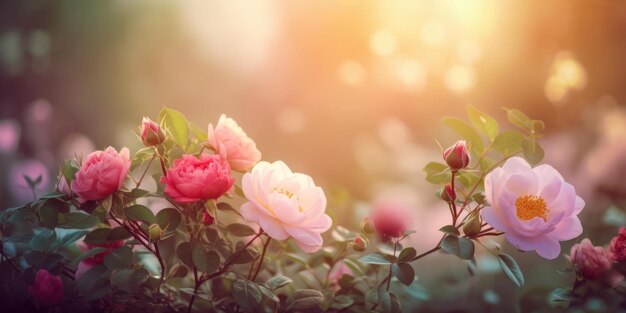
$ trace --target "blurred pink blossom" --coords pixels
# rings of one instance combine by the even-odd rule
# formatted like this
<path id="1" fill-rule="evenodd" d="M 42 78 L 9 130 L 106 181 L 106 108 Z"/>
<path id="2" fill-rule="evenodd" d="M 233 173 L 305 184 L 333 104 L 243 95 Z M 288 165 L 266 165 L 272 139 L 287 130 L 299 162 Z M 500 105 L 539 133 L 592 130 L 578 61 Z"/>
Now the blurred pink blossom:
<path id="1" fill-rule="evenodd" d="M 45 192 L 49 190 L 50 184 L 50 175 L 46 165 L 37 160 L 32 159 L 28 159 L 14 164 L 10 169 L 9 172 L 7 184 L 15 202 L 22 203 L 34 200 L 34 195 L 24 176 L 28 177 L 33 180 L 37 180 L 41 175 L 41 180 L 35 188 L 36 196 L 40 196 Z"/>
<path id="2" fill-rule="evenodd" d="M 12 154 L 16 152 L 19 143 L 21 132 L 20 125 L 17 121 L 8 119 L 6 120 L 0 120 L 0 153 Z"/>

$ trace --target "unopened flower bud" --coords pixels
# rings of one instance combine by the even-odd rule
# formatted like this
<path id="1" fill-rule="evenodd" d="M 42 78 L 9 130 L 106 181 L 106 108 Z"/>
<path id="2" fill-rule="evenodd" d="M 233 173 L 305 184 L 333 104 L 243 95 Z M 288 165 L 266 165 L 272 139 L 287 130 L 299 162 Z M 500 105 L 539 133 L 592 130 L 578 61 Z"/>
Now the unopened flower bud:
<path id="1" fill-rule="evenodd" d="M 441 199 L 442 199 L 447 202 L 450 203 L 454 202 L 456 199 L 456 193 L 454 189 L 452 188 L 451 184 L 446 184 L 446 185 L 443 190 L 442 190 L 440 195 Z"/>
<path id="2" fill-rule="evenodd" d="M 353 249 L 354 250 L 358 252 L 362 252 L 366 250 L 368 245 L 366 240 L 364 238 L 357 234 L 356 238 L 354 240 L 351 244 Z"/>
<path id="3" fill-rule="evenodd" d="M 364 217 L 360 225 L 360 228 L 363 233 L 367 235 L 374 233 L 374 227 L 369 217 Z"/>
<path id="4" fill-rule="evenodd" d="M 146 146 L 152 146 L 160 144 L 165 140 L 165 135 L 157 123 L 146 117 L 144 117 L 142 121 L 141 132 L 140 134 L 142 143 Z"/>
<path id="5" fill-rule="evenodd" d="M 153 224 L 149 226 L 149 241 L 152 242 L 156 242 L 160 240 L 161 238 L 162 230 L 158 224 Z"/>
<path id="6" fill-rule="evenodd" d="M 204 226 L 209 226 L 213 224 L 214 222 L 214 217 L 212 216 L 207 212 L 203 212 L 202 219 L 202 224 L 206 225 Z"/>
<path id="7" fill-rule="evenodd" d="M 460 140 L 453 145 L 446 149 L 443 153 L 443 157 L 446 162 L 451 169 L 451 170 L 456 171 L 464 168 L 468 166 L 470 162 L 470 156 L 467 146 L 466 141 Z"/>
<path id="8" fill-rule="evenodd" d="M 467 222 L 465 223 L 463 227 L 463 231 L 467 236 L 471 238 L 479 234 L 481 230 L 481 225 L 482 223 L 480 217 L 476 212 L 477 211 L 473 211 L 468 218 Z"/>

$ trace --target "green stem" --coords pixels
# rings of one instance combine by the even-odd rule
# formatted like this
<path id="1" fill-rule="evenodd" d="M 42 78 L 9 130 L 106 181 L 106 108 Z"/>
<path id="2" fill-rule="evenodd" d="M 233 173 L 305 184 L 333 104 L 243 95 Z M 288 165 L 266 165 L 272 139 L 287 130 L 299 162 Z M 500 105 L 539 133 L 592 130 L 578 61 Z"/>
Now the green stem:
<path id="1" fill-rule="evenodd" d="M 252 277 L 251 281 L 253 281 L 254 282 L 263 264 L 264 258 L 270 242 L 272 238 L 268 236 L 268 238 L 264 245 L 259 263 L 253 276 Z"/>
<path id="2" fill-rule="evenodd" d="M 136 182 L 136 187 L 134 188 L 139 188 L 139 187 L 143 180 L 151 164 L 155 158 L 156 156 L 156 154 L 153 154 L 152 158 L 150 160 L 147 165 L 138 182 Z"/>

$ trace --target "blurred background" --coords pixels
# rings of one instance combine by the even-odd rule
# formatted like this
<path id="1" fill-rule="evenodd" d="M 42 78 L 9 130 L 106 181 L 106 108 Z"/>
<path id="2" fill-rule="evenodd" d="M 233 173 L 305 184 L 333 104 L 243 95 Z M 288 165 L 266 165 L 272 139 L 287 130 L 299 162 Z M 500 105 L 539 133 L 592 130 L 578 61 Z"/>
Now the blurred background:
<path id="1" fill-rule="evenodd" d="M 615 232 L 615 225 L 625 225 L 626 166 L 626 2 L 589 0 L 527 1 L 499 0 L 385 1 L 208 1 L 204 0 L 66 1 L 23 0 L 0 3 L 0 207 L 7 208 L 33 199 L 22 175 L 36 178 L 41 174 L 40 193 L 53 189 L 59 166 L 66 159 L 111 145 L 136 151 L 141 145 L 131 131 L 145 115 L 154 119 L 164 105 L 182 112 L 203 129 L 223 113 L 235 118 L 255 141 L 267 160 L 283 159 L 293 170 L 311 174 L 331 197 L 330 209 L 339 224 L 354 227 L 373 203 L 393 199 L 413 208 L 414 229 L 421 235 L 412 243 L 421 250 L 435 244 L 440 233 L 432 226 L 446 223 L 447 210 L 433 195 L 437 187 L 425 183 L 422 168 L 427 162 L 441 159 L 436 139 L 446 147 L 458 138 L 439 124 L 442 117 L 452 115 L 462 117 L 469 102 L 505 123 L 504 107 L 520 109 L 533 118 L 546 121 L 545 160 L 561 171 L 588 203 L 582 217 L 586 235 L 598 243 L 605 243 Z M 486 255 L 481 270 L 494 274 L 468 280 L 466 270 L 450 257 L 420 261 L 417 273 L 428 288 L 446 291 L 432 296 L 429 302 L 417 300 L 412 304 L 433 310 L 453 310 L 474 305 L 509 310 L 520 298 L 530 308 L 546 295 L 544 288 L 567 285 L 572 277 L 554 275 L 554 270 L 565 265 L 564 259 L 539 264 L 536 254 L 518 254 L 526 271 L 528 286 L 517 291 Z M 419 270 L 431 262 L 462 268 L 462 272 Z M 446 302 L 448 296 L 463 301 Z"/>

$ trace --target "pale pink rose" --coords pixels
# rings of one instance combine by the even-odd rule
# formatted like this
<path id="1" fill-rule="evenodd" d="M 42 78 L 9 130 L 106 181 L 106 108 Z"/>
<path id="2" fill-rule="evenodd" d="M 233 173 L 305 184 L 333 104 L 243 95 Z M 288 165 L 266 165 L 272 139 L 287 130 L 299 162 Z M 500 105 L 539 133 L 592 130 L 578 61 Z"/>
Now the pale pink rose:
<path id="1" fill-rule="evenodd" d="M 142 124 L 140 132 L 140 136 L 142 143 L 146 146 L 152 146 L 160 144 L 166 139 L 165 135 L 157 123 L 146 117 L 143 117 Z"/>
<path id="2" fill-rule="evenodd" d="M 594 246 L 588 238 L 584 238 L 580 243 L 573 245 L 570 252 L 570 260 L 577 270 L 579 274 L 587 279 L 593 280 L 607 276 L 607 275 L 611 269 L 613 263 L 609 253 L 606 248 Z"/>
<path id="3" fill-rule="evenodd" d="M 166 184 L 164 192 L 174 199 L 174 201 L 184 203 L 218 198 L 228 191 L 234 183 L 234 178 L 230 177 L 231 172 L 229 164 L 223 160 L 217 155 L 202 154 L 199 159 L 192 155 L 183 155 L 181 159 L 175 160 L 174 166 L 167 171 L 167 176 L 161 177 L 161 182 Z"/>
<path id="4" fill-rule="evenodd" d="M 57 186 L 58 191 L 63 193 L 68 197 L 72 197 L 73 195 L 69 185 L 65 176 L 61 175 Z"/>
<path id="5" fill-rule="evenodd" d="M 613 238 L 610 243 L 610 253 L 611 257 L 615 262 L 619 262 L 626 261 L 626 227 L 620 227 L 618 235 Z"/>
<path id="6" fill-rule="evenodd" d="M 405 213 L 407 209 L 404 205 L 390 201 L 386 201 L 375 204 L 371 217 L 374 229 L 383 239 L 394 238 L 398 238 L 404 235 L 405 231 L 407 230 L 408 224 Z"/>
<path id="7" fill-rule="evenodd" d="M 335 264 L 330 271 L 328 275 L 328 280 L 330 284 L 333 289 L 338 290 L 340 289 L 339 282 L 339 281 L 343 275 L 353 275 L 353 271 L 343 262 L 340 261 Z"/>
<path id="8" fill-rule="evenodd" d="M 261 160 L 261 153 L 257 148 L 255 143 L 235 121 L 222 113 L 216 126 L 209 124 L 208 129 L 208 143 L 215 151 L 218 154 L 228 161 L 233 170 L 244 172 L 247 171 L 253 166 Z"/>
<path id="9" fill-rule="evenodd" d="M 495 169 L 485 176 L 484 185 L 487 200 L 490 205 L 481 210 L 481 214 L 483 219 L 494 228 L 504 232 L 507 240 L 519 249 L 525 251 L 535 251 L 541 256 L 547 259 L 555 259 L 560 253 L 561 249 L 559 241 L 570 240 L 582 234 L 582 224 L 577 216 L 584 206 L 584 201 L 576 195 L 574 187 L 565 181 L 562 177 L 552 166 L 544 164 L 533 168 L 523 159 L 516 156 L 507 160 L 503 166 Z"/>
<path id="10" fill-rule="evenodd" d="M 122 186 L 131 165 L 129 150 L 125 147 L 121 149 L 119 154 L 114 147 L 109 147 L 102 151 L 96 151 L 89 154 L 86 160 L 76 174 L 75 180 L 72 181 L 71 186 L 72 191 L 79 197 L 81 201 L 96 200 L 101 200 L 119 190 Z"/>
<path id="11" fill-rule="evenodd" d="M 28 290 L 34 301 L 36 303 L 41 307 L 49 308 L 58 305 L 61 301 L 63 297 L 64 289 L 61 277 L 53 275 L 44 269 L 41 269 L 36 273 L 33 285 L 29 286 Z"/>
<path id="12" fill-rule="evenodd" d="M 299 173 L 293 173 L 286 164 L 281 161 L 270 163 L 263 161 L 254 166 L 250 173 L 246 173 L 243 178 L 243 192 L 249 201 L 243 204 L 240 210 L 244 219 L 259 224 L 262 230 L 275 240 L 285 240 L 292 237 L 304 252 L 311 253 L 318 251 L 322 246 L 323 242 L 321 234 L 329 229 L 332 224 L 331 218 L 325 214 L 327 201 L 323 190 L 315 184 L 310 176 Z"/>
<path id="13" fill-rule="evenodd" d="M 90 250 L 99 247 L 107 249 L 89 258 L 83 260 L 78 264 L 77 269 L 74 276 L 77 281 L 83 274 L 94 266 L 103 263 L 105 256 L 110 253 L 114 250 L 120 247 L 124 244 L 124 240 L 120 240 L 102 244 L 89 244 L 82 242 L 77 244 L 78 248 L 83 252 L 86 252 Z"/>

